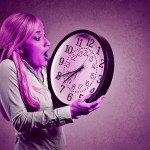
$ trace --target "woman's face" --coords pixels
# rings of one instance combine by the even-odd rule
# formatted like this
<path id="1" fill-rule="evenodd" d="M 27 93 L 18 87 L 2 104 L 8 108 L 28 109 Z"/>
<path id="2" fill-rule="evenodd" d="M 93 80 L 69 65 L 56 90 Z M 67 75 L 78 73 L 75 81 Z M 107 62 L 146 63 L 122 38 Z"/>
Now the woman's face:
<path id="1" fill-rule="evenodd" d="M 50 42 L 46 39 L 43 25 L 42 26 L 39 22 L 39 24 L 36 28 L 35 33 L 24 43 L 22 47 L 23 51 L 23 54 L 22 55 L 24 60 L 26 61 L 35 69 L 41 68 L 42 66 L 46 66 L 48 62 L 48 57 L 47 53 L 49 49 L 50 45 Z"/>

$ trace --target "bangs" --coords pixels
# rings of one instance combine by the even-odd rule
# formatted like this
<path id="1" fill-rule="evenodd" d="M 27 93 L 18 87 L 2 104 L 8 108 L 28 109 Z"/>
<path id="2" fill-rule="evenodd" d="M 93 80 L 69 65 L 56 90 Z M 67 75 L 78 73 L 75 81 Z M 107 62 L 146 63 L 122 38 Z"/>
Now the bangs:
<path id="1" fill-rule="evenodd" d="M 25 30 L 26 33 L 25 34 L 24 41 L 31 37 L 34 33 L 36 33 L 37 30 L 39 26 L 42 26 L 44 28 L 42 21 L 37 17 L 33 16 L 29 16 L 29 19 L 28 17 L 26 24 L 25 22 L 26 26 L 26 32 Z"/>

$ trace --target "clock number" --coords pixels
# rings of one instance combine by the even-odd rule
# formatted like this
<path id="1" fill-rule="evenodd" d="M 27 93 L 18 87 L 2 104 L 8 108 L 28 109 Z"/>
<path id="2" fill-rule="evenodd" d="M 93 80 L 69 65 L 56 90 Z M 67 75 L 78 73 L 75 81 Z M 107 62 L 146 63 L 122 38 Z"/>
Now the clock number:
<path id="1" fill-rule="evenodd" d="M 68 45 L 65 46 L 67 46 L 65 52 L 69 54 L 71 54 L 73 51 L 73 47 Z"/>
<path id="2" fill-rule="evenodd" d="M 74 90 L 75 90 L 76 84 L 73 84 L 71 89 Z"/>
<path id="3" fill-rule="evenodd" d="M 69 93 L 67 99 L 69 101 L 71 101 L 73 94 L 71 93 Z"/>
<path id="4" fill-rule="evenodd" d="M 60 80 L 60 78 L 62 75 L 61 71 L 60 73 L 59 71 L 56 77 L 57 80 Z"/>
<path id="5" fill-rule="evenodd" d="M 82 57 L 83 51 L 78 50 L 80 51 L 78 52 L 77 56 Z"/>
<path id="6" fill-rule="evenodd" d="M 75 60 L 77 57 L 78 56 L 73 54 L 71 58 L 71 60 L 75 61 Z"/>
<path id="7" fill-rule="evenodd" d="M 99 66 L 101 68 L 105 67 L 104 66 L 104 59 L 101 59 L 101 62 Z"/>
<path id="8" fill-rule="evenodd" d="M 65 87 L 64 85 L 61 85 L 62 88 L 60 92 L 60 94 Z"/>
<path id="9" fill-rule="evenodd" d="M 93 79 L 95 78 L 95 74 L 93 73 L 91 73 L 90 78 Z"/>
<path id="10" fill-rule="evenodd" d="M 77 74 L 77 72 L 74 76 L 74 80 L 76 78 Z"/>
<path id="11" fill-rule="evenodd" d="M 86 49 L 85 52 L 82 54 L 85 56 L 89 56 L 88 53 L 88 51 Z"/>
<path id="12" fill-rule="evenodd" d="M 92 88 L 90 91 L 90 93 L 94 93 L 95 92 L 95 88 Z"/>
<path id="13" fill-rule="evenodd" d="M 66 83 L 71 84 L 72 80 L 71 78 L 66 81 L 68 82 Z"/>
<path id="14" fill-rule="evenodd" d="M 99 45 L 96 55 L 97 53 L 99 56 L 100 47 Z"/>
<path id="15" fill-rule="evenodd" d="M 73 79 L 71 79 L 71 78 L 67 80 L 67 83 L 70 84 L 72 83 Z M 76 77 L 76 75 L 74 75 L 74 80 Z"/>
<path id="16" fill-rule="evenodd" d="M 83 94 L 80 94 L 79 97 L 80 98 L 84 96 Z"/>
<path id="17" fill-rule="evenodd" d="M 82 57 L 83 53 L 83 52 L 79 50 L 79 52 L 75 55 L 74 53 L 71 58 L 73 60 L 74 62 L 77 57 Z"/>
<path id="18" fill-rule="evenodd" d="M 59 63 L 59 65 L 62 65 L 64 61 L 64 59 L 65 58 L 61 57 Z"/>
<path id="19" fill-rule="evenodd" d="M 66 62 L 65 64 L 66 65 L 64 66 L 68 68 L 70 66 L 70 62 Z"/>
<path id="20" fill-rule="evenodd" d="M 86 80 L 85 85 L 88 86 L 89 86 L 89 81 Z"/>
<path id="21" fill-rule="evenodd" d="M 76 45 L 80 47 L 81 47 L 81 46 L 83 39 L 79 38 L 78 39 Z"/>
<path id="22" fill-rule="evenodd" d="M 97 80 L 97 83 L 100 83 L 102 78 L 102 75 L 99 75 L 99 80 Z"/>
<path id="23" fill-rule="evenodd" d="M 83 85 L 81 84 L 79 84 L 78 89 L 81 89 Z"/>
<path id="24" fill-rule="evenodd" d="M 90 62 L 94 61 L 93 60 L 93 56 L 90 56 L 89 59 Z"/>
<path id="25" fill-rule="evenodd" d="M 88 46 L 92 48 L 95 41 L 93 40 L 95 39 L 91 39 L 89 38 L 86 46 Z"/>
<path id="26" fill-rule="evenodd" d="M 96 66 L 94 65 L 97 65 L 93 63 L 91 68 L 96 69 Z"/>

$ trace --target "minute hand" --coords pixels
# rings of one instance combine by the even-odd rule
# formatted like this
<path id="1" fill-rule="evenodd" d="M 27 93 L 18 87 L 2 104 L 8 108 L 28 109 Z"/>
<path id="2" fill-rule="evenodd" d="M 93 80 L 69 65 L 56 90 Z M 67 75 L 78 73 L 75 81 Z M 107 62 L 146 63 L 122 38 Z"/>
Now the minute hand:
<path id="1" fill-rule="evenodd" d="M 60 76 L 65 76 L 71 73 L 74 73 L 78 70 L 74 70 L 76 71 L 73 71 L 66 73 Z"/>
<path id="2" fill-rule="evenodd" d="M 63 83 L 64 83 L 74 75 L 79 72 L 84 68 L 84 65 L 83 65 L 78 69 L 71 75 L 66 79 L 65 79 Z"/>

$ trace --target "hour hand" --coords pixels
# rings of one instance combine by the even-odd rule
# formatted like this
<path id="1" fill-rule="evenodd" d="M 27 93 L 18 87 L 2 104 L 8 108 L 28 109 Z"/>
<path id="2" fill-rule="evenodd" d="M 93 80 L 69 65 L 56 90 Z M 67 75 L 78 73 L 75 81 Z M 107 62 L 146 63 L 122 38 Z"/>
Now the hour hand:
<path id="1" fill-rule="evenodd" d="M 77 70 L 69 72 L 68 72 L 64 74 L 60 75 L 62 76 L 65 76 L 71 73 L 77 72 L 75 71 Z"/>
<path id="2" fill-rule="evenodd" d="M 84 65 L 83 65 L 77 69 L 73 71 L 69 72 L 66 73 L 61 75 L 61 76 L 65 76 L 71 73 L 75 73 L 77 70 L 77 72 L 83 68 L 84 68 Z"/>

